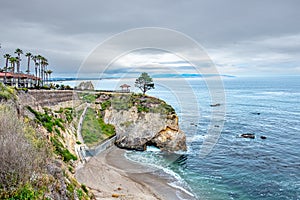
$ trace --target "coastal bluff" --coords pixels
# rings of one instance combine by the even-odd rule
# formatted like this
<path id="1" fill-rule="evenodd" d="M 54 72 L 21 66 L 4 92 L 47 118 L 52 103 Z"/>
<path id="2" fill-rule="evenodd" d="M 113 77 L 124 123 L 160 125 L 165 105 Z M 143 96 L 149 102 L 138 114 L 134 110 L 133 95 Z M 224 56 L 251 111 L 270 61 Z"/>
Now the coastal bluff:
<path id="1" fill-rule="evenodd" d="M 102 99 L 101 104 L 102 115 L 105 123 L 114 125 L 116 132 L 116 146 L 127 149 L 146 151 L 147 146 L 155 146 L 161 150 L 172 152 L 181 150 L 186 151 L 186 137 L 183 131 L 179 129 L 178 121 L 178 117 L 172 107 L 162 100 L 153 97 L 134 94 L 100 94 L 98 99 Z"/>
<path id="2" fill-rule="evenodd" d="M 179 128 L 178 121 L 178 117 L 172 107 L 162 100 L 157 98 L 145 95 L 129 93 L 101 92 L 88 93 L 90 96 L 94 96 L 95 99 L 90 102 L 94 108 L 100 115 L 105 123 L 113 125 L 115 127 L 116 137 L 115 145 L 121 148 L 136 150 L 146 150 L 148 146 L 154 146 L 163 151 L 175 152 L 174 151 L 186 150 L 186 137 L 184 132 Z M 28 105 L 38 110 L 43 110 L 42 107 L 64 107 L 73 106 L 82 100 L 79 96 L 84 96 L 84 92 L 64 91 L 38 90 L 31 90 L 27 93 L 21 92 L 18 95 L 23 105 L 20 107 L 24 107 Z M 26 108 L 24 111 L 27 113 Z"/>

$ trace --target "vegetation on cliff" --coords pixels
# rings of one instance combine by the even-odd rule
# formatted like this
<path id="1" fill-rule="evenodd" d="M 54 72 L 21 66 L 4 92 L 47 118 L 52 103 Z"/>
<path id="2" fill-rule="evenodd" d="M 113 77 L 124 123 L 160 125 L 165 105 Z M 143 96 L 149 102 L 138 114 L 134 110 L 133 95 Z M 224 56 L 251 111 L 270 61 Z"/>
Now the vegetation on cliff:
<path id="1" fill-rule="evenodd" d="M 41 134 L 35 131 L 29 124 L 17 119 L 17 116 L 13 109 L 1 103 L 0 110 L 0 153 L 0 198 L 3 199 L 9 198 L 16 199 L 33 199 L 42 197 L 47 185 L 45 173 L 46 173 L 45 169 L 47 161 L 50 155 L 48 151 L 48 145 L 42 138 Z"/>
<path id="2" fill-rule="evenodd" d="M 7 87 L 2 84 L 1 82 L 0 85 L 0 101 L 5 100 L 14 99 L 15 101 L 16 97 L 16 93 L 14 89 L 12 88 L 14 87 Z"/>
<path id="3" fill-rule="evenodd" d="M 101 112 L 97 113 L 94 108 L 88 108 L 86 112 L 85 117 L 83 121 L 81 133 L 83 137 L 85 144 L 86 144 L 91 147 L 97 145 L 98 143 L 115 134 L 115 127 L 109 124 L 105 124 L 101 115 Z"/>
<path id="4" fill-rule="evenodd" d="M 124 110 L 128 110 L 133 107 L 136 106 L 139 113 L 159 113 L 165 115 L 175 114 L 175 112 L 174 108 L 162 100 L 154 97 L 149 96 L 145 96 L 141 94 L 137 94 L 134 93 L 130 94 L 115 94 L 110 96 L 109 99 L 105 100 L 106 101 L 101 102 L 101 106 L 102 110 L 104 110 L 110 107 L 119 111 Z M 105 94 L 100 94 L 102 93 L 98 94 L 98 98 L 101 98 L 102 95 L 107 95 Z"/>
<path id="5" fill-rule="evenodd" d="M 69 139 L 65 138 L 70 134 L 66 127 L 71 126 L 74 120 L 73 110 L 70 108 L 62 108 L 56 111 L 45 108 L 43 112 L 39 112 L 29 107 L 30 112 L 26 111 L 26 115 L 21 115 L 18 100 L 16 96 L 17 92 L 13 88 L 2 87 L 0 94 L 4 94 L 5 98 L 0 98 L 0 161 L 0 199 L 91 199 L 93 196 L 84 185 L 79 184 L 74 177 L 74 165 L 77 158 L 68 148 L 70 147 L 67 143 Z"/>

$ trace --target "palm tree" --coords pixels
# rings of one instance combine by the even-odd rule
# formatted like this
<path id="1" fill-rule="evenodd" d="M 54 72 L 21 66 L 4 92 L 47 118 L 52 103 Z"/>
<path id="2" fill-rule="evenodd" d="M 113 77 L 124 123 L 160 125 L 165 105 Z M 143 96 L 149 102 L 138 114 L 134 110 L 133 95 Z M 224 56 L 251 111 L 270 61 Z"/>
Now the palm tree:
<path id="1" fill-rule="evenodd" d="M 4 84 L 6 84 L 6 79 L 8 67 L 8 63 L 11 56 L 10 54 L 5 54 L 4 57 L 6 60 L 6 62 L 4 70 L 5 74 L 4 79 Z"/>
<path id="2" fill-rule="evenodd" d="M 20 71 L 20 62 L 21 60 L 20 55 L 24 53 L 23 52 L 21 49 L 17 48 L 15 51 L 15 55 L 16 53 L 18 58 L 17 67 L 17 73 L 21 72 Z"/>
<path id="3" fill-rule="evenodd" d="M 23 52 L 21 49 L 17 48 L 15 51 L 15 54 L 19 55 L 17 57 L 17 72 L 19 75 L 20 71 L 20 62 L 21 60 L 20 55 L 24 53 Z M 18 76 L 18 87 L 20 84 L 20 76 Z"/>
<path id="4" fill-rule="evenodd" d="M 48 66 L 48 60 L 42 56 L 40 58 L 41 62 L 40 63 L 41 73 L 40 71 L 42 80 L 42 85 L 44 85 L 45 79 L 45 73 L 46 69 L 45 71 L 46 66 Z"/>
<path id="5" fill-rule="evenodd" d="M 36 56 L 32 56 L 32 60 L 34 61 L 35 65 L 35 74 L 36 80 L 37 81 L 38 75 L 38 67 L 39 65 L 38 60 L 38 56 L 34 55 Z M 36 86 L 37 84 L 37 82 L 35 84 Z"/>
<path id="6" fill-rule="evenodd" d="M 10 57 L 9 60 L 11 64 L 11 71 L 13 74 L 13 80 L 12 85 L 15 81 L 14 74 L 15 68 L 15 64 L 18 60 L 17 57 Z"/>
<path id="7" fill-rule="evenodd" d="M 41 62 L 43 57 L 41 55 L 37 55 L 38 65 L 39 63 L 38 68 L 38 76 L 41 80 L 42 77 L 41 72 L 42 63 Z M 38 83 L 39 87 L 40 85 L 40 80 Z"/>
<path id="8" fill-rule="evenodd" d="M 32 54 L 29 52 L 25 54 L 27 55 L 24 56 L 26 56 L 28 60 L 26 61 L 28 61 L 27 64 L 27 70 L 26 71 L 28 75 L 30 72 L 30 61 Z"/>
<path id="9" fill-rule="evenodd" d="M 17 57 L 11 57 L 10 56 L 9 61 L 11 64 L 11 68 L 10 68 L 12 73 L 14 73 L 15 69 L 15 64 L 17 61 Z"/>
<path id="10" fill-rule="evenodd" d="M 49 84 L 49 79 L 51 79 L 51 74 L 54 72 L 51 70 L 47 70 L 46 73 L 48 75 L 47 80 Z"/>

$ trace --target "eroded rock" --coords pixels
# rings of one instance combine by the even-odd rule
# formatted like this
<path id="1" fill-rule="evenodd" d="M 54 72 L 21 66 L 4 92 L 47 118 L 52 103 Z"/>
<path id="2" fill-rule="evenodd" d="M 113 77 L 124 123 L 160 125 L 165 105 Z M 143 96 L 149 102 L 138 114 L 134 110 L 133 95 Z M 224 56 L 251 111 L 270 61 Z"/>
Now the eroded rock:
<path id="1" fill-rule="evenodd" d="M 159 104 L 155 101 L 158 104 L 154 105 L 148 102 L 147 103 L 147 112 L 142 111 L 138 108 L 139 104 L 135 103 L 127 110 L 119 110 L 115 109 L 113 104 L 109 109 L 105 109 L 104 119 L 105 123 L 111 124 L 115 125 L 117 138 L 115 143 L 118 147 L 122 148 L 138 150 L 146 150 L 147 145 L 153 145 L 165 151 L 171 151 L 186 150 L 186 137 L 184 133 L 179 129 L 178 123 L 178 119 L 177 115 L 172 112 L 166 112 L 162 109 L 150 109 L 152 108 L 156 108 Z M 153 97 L 151 97 L 151 101 L 153 101 Z M 160 100 L 163 104 L 164 102 Z"/>

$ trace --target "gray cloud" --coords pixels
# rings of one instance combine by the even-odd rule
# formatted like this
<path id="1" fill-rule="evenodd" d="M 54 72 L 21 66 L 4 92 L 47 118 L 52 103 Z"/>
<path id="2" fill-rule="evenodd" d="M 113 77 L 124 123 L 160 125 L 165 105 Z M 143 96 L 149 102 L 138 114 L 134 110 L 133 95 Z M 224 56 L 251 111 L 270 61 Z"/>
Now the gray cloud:
<path id="1" fill-rule="evenodd" d="M 139 0 L 122 1 L 118 0 L 107 1 L 91 0 L 84 2 L 80 0 L 48 1 L 33 0 L 23 1 L 15 1 L 3 0 L 0 6 L 0 42 L 2 46 L 0 53 L 13 53 L 14 49 L 18 48 L 35 53 L 41 54 L 48 58 L 50 65 L 59 77 L 59 73 L 75 74 L 81 63 L 97 45 L 112 35 L 132 28 L 145 27 L 161 27 L 173 29 L 184 33 L 191 37 L 205 48 L 222 73 L 237 74 L 247 74 L 255 72 L 262 73 L 283 73 L 292 74 L 299 73 L 300 59 L 299 37 L 300 33 L 299 14 L 300 1 L 296 0 L 248 0 L 244 1 L 236 0 L 219 1 L 215 0 L 186 1 L 178 0 L 173 1 L 169 0 L 162 1 L 156 0 L 151 1 Z M 173 44 L 183 51 L 191 51 L 180 44 Z M 4 64 L 4 60 L 0 58 L 0 65 Z M 280 71 L 281 64 L 286 67 Z"/>

